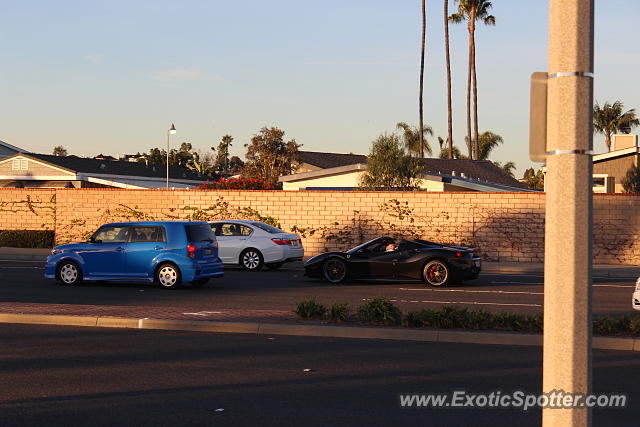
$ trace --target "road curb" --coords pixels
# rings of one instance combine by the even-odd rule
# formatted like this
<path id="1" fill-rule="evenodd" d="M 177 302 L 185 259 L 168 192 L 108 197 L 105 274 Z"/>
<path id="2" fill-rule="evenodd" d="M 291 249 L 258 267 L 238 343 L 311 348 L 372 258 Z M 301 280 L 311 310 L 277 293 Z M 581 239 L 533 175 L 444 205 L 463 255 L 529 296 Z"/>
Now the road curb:
<path id="1" fill-rule="evenodd" d="M 542 346 L 542 335 L 538 334 L 480 331 L 441 330 L 435 329 L 409 329 L 297 324 L 293 325 L 268 323 L 170 320 L 143 318 L 129 318 L 119 317 L 24 314 L 0 313 L 0 323 L 36 324 L 47 325 L 100 327 L 117 328 L 190 331 L 194 332 L 235 333 L 262 335 L 279 335 L 366 339 L 374 339 L 475 344 L 523 346 Z M 603 350 L 640 351 L 640 338 L 603 337 L 597 336 L 592 339 L 592 349 Z"/>

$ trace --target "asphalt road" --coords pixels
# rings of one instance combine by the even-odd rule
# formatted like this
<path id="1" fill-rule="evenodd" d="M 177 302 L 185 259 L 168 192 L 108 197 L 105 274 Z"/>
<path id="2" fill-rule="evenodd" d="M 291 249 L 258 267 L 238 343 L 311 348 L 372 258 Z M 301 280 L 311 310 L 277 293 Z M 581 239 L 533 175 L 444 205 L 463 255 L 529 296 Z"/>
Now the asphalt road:
<path id="1" fill-rule="evenodd" d="M 462 389 L 472 394 L 496 392 L 511 393 L 517 390 L 538 394 L 541 388 L 541 348 L 365 340 L 350 340 L 304 337 L 267 337 L 246 335 L 25 325 L 0 325 L 0 423 L 3 427 L 24 426 L 174 426 L 178 425 L 261 426 L 354 426 L 446 426 L 463 425 L 488 426 L 541 425 L 541 411 L 509 408 L 400 408 L 400 393 L 447 393 Z M 631 352 L 595 351 L 594 356 L 593 392 L 598 393 L 628 393 L 628 408 L 593 409 L 594 425 L 636 425 L 640 412 L 640 393 L 634 373 L 640 371 L 640 356 Z"/>
<path id="2" fill-rule="evenodd" d="M 445 305 L 460 305 L 475 309 L 529 313 L 541 312 L 543 303 L 543 278 L 539 275 L 481 274 L 479 279 L 440 289 L 426 287 L 420 282 L 357 282 L 338 285 L 330 285 L 321 281 L 304 277 L 301 269 L 295 267 L 286 267 L 278 271 L 245 272 L 237 268 L 225 268 L 225 278 L 211 280 L 205 288 L 195 289 L 187 285 L 175 290 L 159 289 L 151 284 L 129 283 L 86 283 L 78 287 L 68 288 L 43 278 L 42 263 L 25 261 L 2 261 L 0 265 L 0 302 L 15 302 L 104 305 L 167 306 L 194 309 L 240 309 L 291 310 L 303 299 L 314 298 L 323 303 L 348 302 L 355 308 L 368 299 L 377 296 L 384 296 L 391 299 L 405 311 Z M 632 313 L 631 296 L 634 286 L 634 279 L 595 277 L 593 288 L 593 311 L 598 314 L 617 313 Z"/>

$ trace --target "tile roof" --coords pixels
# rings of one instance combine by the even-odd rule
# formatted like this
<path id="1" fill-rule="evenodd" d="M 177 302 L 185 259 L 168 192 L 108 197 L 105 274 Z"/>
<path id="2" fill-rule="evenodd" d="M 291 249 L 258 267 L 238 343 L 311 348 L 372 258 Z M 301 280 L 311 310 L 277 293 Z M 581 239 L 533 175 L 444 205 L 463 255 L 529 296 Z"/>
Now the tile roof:
<path id="1" fill-rule="evenodd" d="M 459 159 L 424 158 L 423 162 L 425 166 L 424 172 L 432 174 L 449 175 L 455 174 L 458 177 L 464 174 L 466 178 L 477 179 L 503 185 L 522 188 L 526 188 L 526 186 L 504 172 L 492 162 L 488 160 L 475 161 Z M 367 160 L 367 155 L 330 153 L 303 151 L 299 151 L 299 158 L 300 162 L 307 163 L 325 169 L 351 165 L 360 163 L 365 165 Z"/>
<path id="2" fill-rule="evenodd" d="M 439 159 L 432 158 L 423 159 L 424 173 L 446 175 L 454 175 L 460 177 L 463 173 L 467 179 L 477 179 L 503 185 L 522 188 L 526 188 L 526 186 L 514 178 L 508 175 L 492 162 L 488 160 Z"/>
<path id="3" fill-rule="evenodd" d="M 166 177 L 166 165 L 147 165 L 143 163 L 123 161 L 101 160 L 90 158 L 85 158 L 74 156 L 59 156 L 29 153 L 25 156 L 30 157 L 79 173 L 116 175 L 129 176 L 162 178 Z M 170 166 L 169 172 L 170 178 L 203 181 L 212 177 L 204 177 L 200 176 L 195 172 L 183 167 L 175 166 Z"/>
<path id="4" fill-rule="evenodd" d="M 298 151 L 298 157 L 300 162 L 316 166 L 323 169 L 350 165 L 360 163 L 366 163 L 367 156 L 354 154 L 330 153 L 306 151 Z"/>

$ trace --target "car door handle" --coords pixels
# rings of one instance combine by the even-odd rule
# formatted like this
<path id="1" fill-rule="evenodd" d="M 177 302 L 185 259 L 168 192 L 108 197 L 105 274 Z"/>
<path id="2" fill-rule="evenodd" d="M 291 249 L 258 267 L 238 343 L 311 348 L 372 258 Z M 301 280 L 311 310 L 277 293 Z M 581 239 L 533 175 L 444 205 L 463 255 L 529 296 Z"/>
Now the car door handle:
<path id="1" fill-rule="evenodd" d="M 159 245 L 158 245 L 153 249 L 157 250 L 161 250 L 165 248 L 164 247 Z"/>
<path id="2" fill-rule="evenodd" d="M 121 252 L 122 252 L 126 249 L 123 247 L 118 247 L 117 246 L 116 251 Z"/>

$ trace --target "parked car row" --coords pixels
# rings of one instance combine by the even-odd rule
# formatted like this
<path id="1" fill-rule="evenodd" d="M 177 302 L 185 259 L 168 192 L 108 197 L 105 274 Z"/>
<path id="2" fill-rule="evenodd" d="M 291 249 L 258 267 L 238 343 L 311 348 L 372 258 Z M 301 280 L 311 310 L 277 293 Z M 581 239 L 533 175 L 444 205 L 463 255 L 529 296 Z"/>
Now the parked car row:
<path id="1" fill-rule="evenodd" d="M 57 280 L 66 285 L 76 285 L 84 280 L 91 281 L 131 280 L 153 282 L 165 288 L 173 288 L 185 281 L 195 286 L 203 286 L 211 278 L 224 276 L 223 264 L 238 265 L 249 271 L 258 271 L 265 265 L 271 269 L 277 269 L 286 262 L 303 260 L 304 249 L 299 235 L 286 233 L 270 225 L 255 221 L 230 220 L 206 222 L 189 221 L 128 222 L 104 224 L 85 242 L 56 246 L 46 261 L 44 277 Z"/>
<path id="2" fill-rule="evenodd" d="M 248 220 L 221 220 L 208 222 L 196 221 L 121 222 L 102 225 L 86 242 L 56 246 L 46 261 L 44 277 L 57 280 L 66 285 L 75 285 L 85 280 L 92 281 L 131 280 L 153 282 L 164 288 L 173 288 L 185 282 L 202 287 L 209 279 L 225 275 L 223 265 L 238 265 L 248 271 L 257 271 L 265 267 L 274 270 L 289 262 L 303 260 L 304 252 L 301 237 L 261 222 Z M 421 280 L 429 286 L 444 286 L 452 282 L 476 279 L 481 269 L 481 261 L 471 248 L 450 246 L 421 240 L 396 240 L 390 237 L 380 237 L 343 252 L 327 252 L 307 260 L 304 265 L 306 276 L 323 279 L 331 283 L 338 283 L 348 280 L 373 279 L 410 279 Z"/>

